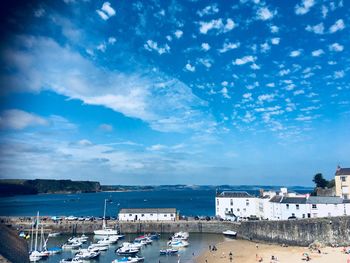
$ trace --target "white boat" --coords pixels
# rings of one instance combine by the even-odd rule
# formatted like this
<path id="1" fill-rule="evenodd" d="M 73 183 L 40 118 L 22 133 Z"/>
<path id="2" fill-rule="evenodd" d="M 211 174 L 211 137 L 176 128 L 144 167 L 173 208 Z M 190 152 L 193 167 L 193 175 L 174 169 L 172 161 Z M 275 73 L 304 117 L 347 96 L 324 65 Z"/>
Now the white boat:
<path id="1" fill-rule="evenodd" d="M 121 255 L 132 256 L 137 254 L 139 251 L 138 249 L 126 247 L 121 247 L 115 251 L 118 253 L 116 254 Z"/>
<path id="2" fill-rule="evenodd" d="M 189 237 L 189 233 L 187 232 L 178 232 L 173 235 L 173 239 L 187 240 Z"/>
<path id="3" fill-rule="evenodd" d="M 189 242 L 188 242 L 184 240 L 172 240 L 168 242 L 168 245 L 171 247 L 176 248 L 180 248 L 189 246 Z"/>
<path id="4" fill-rule="evenodd" d="M 237 232 L 231 230 L 227 230 L 222 232 L 224 236 L 233 238 L 237 236 Z"/>
<path id="5" fill-rule="evenodd" d="M 62 245 L 62 249 L 75 249 L 79 248 L 82 244 L 81 242 L 67 242 L 69 243 L 64 243 L 66 244 Z"/>
<path id="6" fill-rule="evenodd" d="M 164 249 L 160 250 L 160 255 L 172 255 L 178 253 L 178 250 L 177 249 L 167 248 L 169 249 Z"/>
<path id="7" fill-rule="evenodd" d="M 34 225 L 33 223 L 32 228 L 32 234 L 31 247 L 31 251 L 29 255 L 29 260 L 32 262 L 38 261 L 38 260 L 42 259 L 43 256 L 42 253 L 37 250 L 38 248 L 38 235 L 39 219 L 39 212 L 37 212 L 37 215 L 36 220 Z M 34 230 L 34 226 L 35 224 L 36 229 L 35 234 L 35 240 L 34 251 L 33 248 L 33 240 L 34 236 L 33 234 Z"/>
<path id="8" fill-rule="evenodd" d="M 142 244 L 138 243 L 133 243 L 125 242 L 121 245 L 124 247 L 132 248 L 140 250 L 142 246 Z"/>
<path id="9" fill-rule="evenodd" d="M 116 259 L 111 262 L 113 263 L 134 263 L 139 262 L 135 259 L 129 258 L 123 257 L 125 258 Z"/>
<path id="10" fill-rule="evenodd" d="M 77 258 L 82 260 L 86 260 L 93 259 L 99 256 L 100 254 L 100 252 L 91 251 L 87 249 L 80 249 L 78 253 L 74 256 Z"/>
<path id="11" fill-rule="evenodd" d="M 51 232 L 53 233 L 49 233 L 48 236 L 49 237 L 56 237 L 62 234 L 59 232 Z"/>
<path id="12" fill-rule="evenodd" d="M 83 261 L 77 258 L 66 258 L 68 259 L 63 259 L 59 262 L 62 263 L 83 263 Z"/>
<path id="13" fill-rule="evenodd" d="M 89 250 L 97 252 L 98 251 L 107 251 L 109 247 L 108 245 L 102 245 L 98 244 L 96 247 L 96 244 L 91 244 L 88 248 Z"/>
<path id="14" fill-rule="evenodd" d="M 106 236 L 113 235 L 117 235 L 119 234 L 118 230 L 110 229 L 112 228 L 107 228 L 106 223 L 106 207 L 107 199 L 105 199 L 104 208 L 103 224 L 102 229 L 99 230 L 95 230 L 94 233 L 96 235 L 102 235 Z"/>

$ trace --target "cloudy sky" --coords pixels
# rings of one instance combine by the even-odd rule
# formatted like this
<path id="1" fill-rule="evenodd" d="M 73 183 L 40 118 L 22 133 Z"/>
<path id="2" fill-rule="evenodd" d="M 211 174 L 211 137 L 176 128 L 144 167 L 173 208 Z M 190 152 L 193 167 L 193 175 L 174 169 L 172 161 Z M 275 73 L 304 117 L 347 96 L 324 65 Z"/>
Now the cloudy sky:
<path id="1" fill-rule="evenodd" d="M 350 167 L 350 2 L 345 0 L 324 1 L 320 0 L 261 1 L 257 0 L 226 1 L 166 0 L 134 1 L 112 0 L 108 2 L 93 0 L 18 1 L 1 2 L 0 87 L 0 166 L 2 178 L 67 178 L 75 180 L 97 180 L 107 184 L 243 184 L 312 185 L 312 176 L 320 171 L 328 178 L 332 177 L 337 164 Z"/>

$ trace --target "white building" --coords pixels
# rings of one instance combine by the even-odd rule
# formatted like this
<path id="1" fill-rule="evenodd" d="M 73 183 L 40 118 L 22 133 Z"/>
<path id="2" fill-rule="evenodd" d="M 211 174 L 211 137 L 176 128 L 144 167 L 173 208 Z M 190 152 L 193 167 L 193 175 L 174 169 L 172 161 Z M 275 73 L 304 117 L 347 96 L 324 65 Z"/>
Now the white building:
<path id="1" fill-rule="evenodd" d="M 313 218 L 339 216 L 350 215 L 350 200 L 344 200 L 343 198 L 339 197 L 315 196 L 303 195 L 295 193 L 288 193 L 287 188 L 283 188 L 278 192 L 262 192 L 260 197 L 254 197 L 245 192 L 233 192 L 225 191 L 216 195 L 216 216 L 217 216 L 226 220 L 241 220 L 250 217 L 256 217 L 261 219 L 274 220 L 285 220 L 293 218 Z"/>
<path id="2" fill-rule="evenodd" d="M 256 200 L 257 198 L 251 195 L 246 192 L 236 192 L 224 191 L 217 195 L 216 196 L 216 215 L 224 219 L 232 220 L 236 218 L 246 218 L 252 216 L 256 216 L 256 207 L 257 203 Z"/>
<path id="3" fill-rule="evenodd" d="M 118 217 L 120 221 L 175 221 L 177 217 L 177 213 L 175 208 L 133 208 L 129 209 L 121 209 Z"/>

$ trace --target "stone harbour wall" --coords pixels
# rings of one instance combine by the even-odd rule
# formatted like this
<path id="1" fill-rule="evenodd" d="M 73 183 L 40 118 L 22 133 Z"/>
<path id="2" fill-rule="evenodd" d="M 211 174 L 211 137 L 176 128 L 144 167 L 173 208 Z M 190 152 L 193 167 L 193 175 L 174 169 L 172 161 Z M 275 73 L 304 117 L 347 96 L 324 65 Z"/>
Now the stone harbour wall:
<path id="1" fill-rule="evenodd" d="M 108 226 L 112 228 L 118 227 L 122 233 L 147 233 L 151 232 L 166 233 L 172 233 L 182 231 L 201 233 L 221 233 L 226 230 L 232 230 L 237 232 L 237 237 L 243 239 L 263 242 L 302 246 L 306 246 L 315 241 L 320 241 L 328 245 L 350 245 L 350 216 L 339 217 L 312 219 L 289 220 L 283 221 L 247 221 L 243 222 L 213 221 L 191 221 L 135 222 L 125 222 L 109 221 Z M 70 233 L 74 232 L 79 233 L 93 233 L 94 230 L 102 228 L 102 221 L 62 221 L 57 223 L 50 220 L 42 221 L 44 225 L 45 231 Z M 2 223 L 7 225 L 18 231 L 21 230 L 30 230 L 31 221 L 21 219 L 17 217 L 4 217 L 0 219 Z"/>

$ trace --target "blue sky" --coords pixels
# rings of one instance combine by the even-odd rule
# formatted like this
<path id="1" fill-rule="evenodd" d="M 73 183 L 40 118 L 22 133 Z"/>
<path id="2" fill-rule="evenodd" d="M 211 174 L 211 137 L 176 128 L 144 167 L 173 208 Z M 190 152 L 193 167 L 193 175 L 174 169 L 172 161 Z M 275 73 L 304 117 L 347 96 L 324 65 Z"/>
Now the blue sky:
<path id="1" fill-rule="evenodd" d="M 45 178 L 83 180 L 97 180 L 107 184 L 243 184 L 312 185 L 312 175 L 320 171 L 328 178 L 332 177 L 337 165 L 350 167 L 350 44 L 350 2 L 337 0 L 331 1 L 312 0 L 276 1 L 242 0 L 238 1 L 129 1 L 57 0 L 53 1 L 15 1 L 10 5 L 2 4 L 1 12 L 0 127 L 0 168 L 2 178 Z"/>

